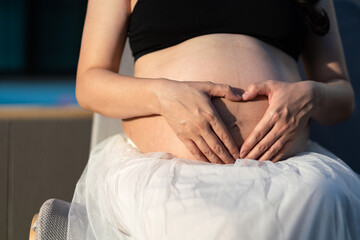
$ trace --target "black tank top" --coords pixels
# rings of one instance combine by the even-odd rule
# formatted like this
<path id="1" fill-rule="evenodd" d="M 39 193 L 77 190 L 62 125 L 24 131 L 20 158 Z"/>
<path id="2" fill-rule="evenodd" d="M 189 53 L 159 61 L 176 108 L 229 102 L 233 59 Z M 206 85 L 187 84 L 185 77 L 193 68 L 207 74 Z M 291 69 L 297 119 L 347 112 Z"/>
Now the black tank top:
<path id="1" fill-rule="evenodd" d="M 294 0 L 138 0 L 130 16 L 128 24 L 128 34 L 130 45 L 135 61 L 145 54 L 172 46 L 194 37 L 207 34 L 216 33 L 228 33 L 243 34 L 255 37 L 278 48 L 288 54 L 297 61 L 300 54 L 305 43 L 307 28 Z"/>

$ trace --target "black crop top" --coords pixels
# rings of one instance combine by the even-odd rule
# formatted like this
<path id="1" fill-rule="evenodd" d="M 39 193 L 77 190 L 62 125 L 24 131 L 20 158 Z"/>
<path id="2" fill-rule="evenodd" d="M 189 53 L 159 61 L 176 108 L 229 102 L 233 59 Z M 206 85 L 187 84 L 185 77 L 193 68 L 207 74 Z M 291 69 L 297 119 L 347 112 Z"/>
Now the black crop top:
<path id="1" fill-rule="evenodd" d="M 280 49 L 292 57 L 297 61 L 300 54 L 305 43 L 307 28 L 294 0 L 138 0 L 130 16 L 128 24 L 128 34 L 130 45 L 135 61 L 140 57 L 148 53 L 172 46 L 194 37 L 207 34 L 216 33 L 233 33 L 249 35 L 268 43 Z"/>

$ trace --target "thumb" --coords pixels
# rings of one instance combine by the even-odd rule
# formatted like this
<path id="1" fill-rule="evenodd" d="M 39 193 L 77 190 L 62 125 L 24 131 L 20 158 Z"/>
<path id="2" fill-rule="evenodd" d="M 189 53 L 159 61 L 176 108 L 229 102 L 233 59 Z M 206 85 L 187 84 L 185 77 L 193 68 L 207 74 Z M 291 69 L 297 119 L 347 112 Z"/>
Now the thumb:
<path id="1" fill-rule="evenodd" d="M 212 97 L 222 97 L 232 101 L 241 101 L 242 99 L 242 94 L 244 91 L 237 88 L 234 88 L 229 85 L 225 84 L 214 84 L 208 92 L 211 98 Z"/>
<path id="2" fill-rule="evenodd" d="M 270 92 L 270 89 L 267 83 L 265 82 L 258 82 L 256 83 L 252 83 L 242 95 L 243 100 L 251 100 L 255 98 L 256 96 L 261 95 L 265 95 L 269 96 Z"/>

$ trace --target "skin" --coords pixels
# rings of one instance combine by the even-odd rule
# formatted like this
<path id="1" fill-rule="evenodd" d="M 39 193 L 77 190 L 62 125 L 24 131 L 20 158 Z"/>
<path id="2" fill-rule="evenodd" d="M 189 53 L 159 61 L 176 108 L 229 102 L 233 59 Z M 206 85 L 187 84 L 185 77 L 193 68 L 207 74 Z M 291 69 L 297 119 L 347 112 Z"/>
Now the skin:
<path id="1" fill-rule="evenodd" d="M 179 157 L 215 163 L 232 163 L 244 151 L 243 157 L 256 159 L 277 161 L 304 150 L 309 131 L 308 120 L 312 119 L 322 124 L 333 124 L 348 118 L 353 110 L 353 91 L 347 76 L 344 58 L 332 4 L 327 0 L 321 2 L 331 19 L 331 33 L 321 38 L 309 33 L 309 43 L 301 56 L 308 80 L 300 82 L 300 76 L 296 62 L 289 56 L 277 48 L 249 36 L 237 34 L 209 34 L 193 38 L 171 47 L 144 55 L 136 61 L 134 77 L 125 76 L 117 73 L 126 37 L 126 26 L 129 16 L 135 5 L 136 1 L 111 0 L 107 1 L 89 0 L 82 41 L 77 74 L 76 96 L 79 103 L 83 108 L 94 111 L 109 117 L 123 119 L 123 130 L 143 152 L 156 151 L 165 151 Z M 338 114 L 331 114 L 330 109 Z"/>
<path id="2" fill-rule="evenodd" d="M 335 14 L 334 7 L 332 1 L 320 1 L 317 6 L 318 9 L 324 8 L 330 18 L 330 29 L 328 34 L 322 37 L 312 34 L 308 35 L 308 43 L 301 56 L 301 61 L 304 67 L 307 78 L 313 80 L 291 86 L 278 83 L 273 81 L 251 85 L 248 89 L 248 96 L 243 99 L 248 100 L 258 95 L 267 95 L 269 98 L 269 107 L 261 120 L 242 146 L 240 152 L 240 156 L 246 158 L 252 158 L 262 160 L 271 160 L 275 162 L 283 158 L 289 148 L 302 130 L 305 123 L 310 118 L 321 124 L 327 125 L 335 124 L 348 118 L 354 110 L 354 93 L 348 75 Z"/>

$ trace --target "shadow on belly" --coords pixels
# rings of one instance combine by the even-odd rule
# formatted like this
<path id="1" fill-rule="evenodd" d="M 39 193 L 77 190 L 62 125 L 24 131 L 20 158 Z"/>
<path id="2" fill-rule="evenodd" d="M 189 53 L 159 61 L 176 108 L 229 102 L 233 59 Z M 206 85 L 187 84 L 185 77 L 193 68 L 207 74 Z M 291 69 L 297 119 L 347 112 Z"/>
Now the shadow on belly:
<path id="1" fill-rule="evenodd" d="M 146 116 L 148 117 L 143 117 L 124 120 L 122 122 L 124 132 L 135 144 L 141 152 L 165 152 L 170 153 L 176 157 L 195 160 L 195 157 L 188 151 L 186 147 L 170 127 L 162 116 Z M 251 101 L 245 102 L 234 102 L 221 98 L 213 98 L 212 100 L 213 104 L 231 135 L 240 149 L 245 140 L 251 133 L 263 116 L 268 106 L 268 100 L 266 96 L 260 96 Z M 307 130 L 297 139 L 289 150 L 285 157 L 288 157 L 305 150 L 307 140 L 309 131 Z"/>
<path id="2" fill-rule="evenodd" d="M 246 102 L 233 102 L 223 98 L 213 98 L 212 100 L 213 104 L 220 116 L 225 125 L 229 130 L 237 145 L 239 149 L 247 137 L 248 137 L 259 121 L 260 121 L 268 107 L 268 100 L 266 96 L 257 96 L 254 100 Z"/>
<path id="3" fill-rule="evenodd" d="M 268 107 L 268 100 L 266 96 L 257 96 L 253 101 L 245 102 L 232 102 L 226 99 L 214 98 L 212 101 L 223 121 L 229 130 L 237 145 L 240 148 L 246 139 L 251 133 L 263 116 L 265 112 Z M 309 122 L 304 130 L 292 144 L 284 156 L 283 159 L 287 158 L 305 150 L 306 148 L 307 141 L 309 137 L 310 127 Z"/>

